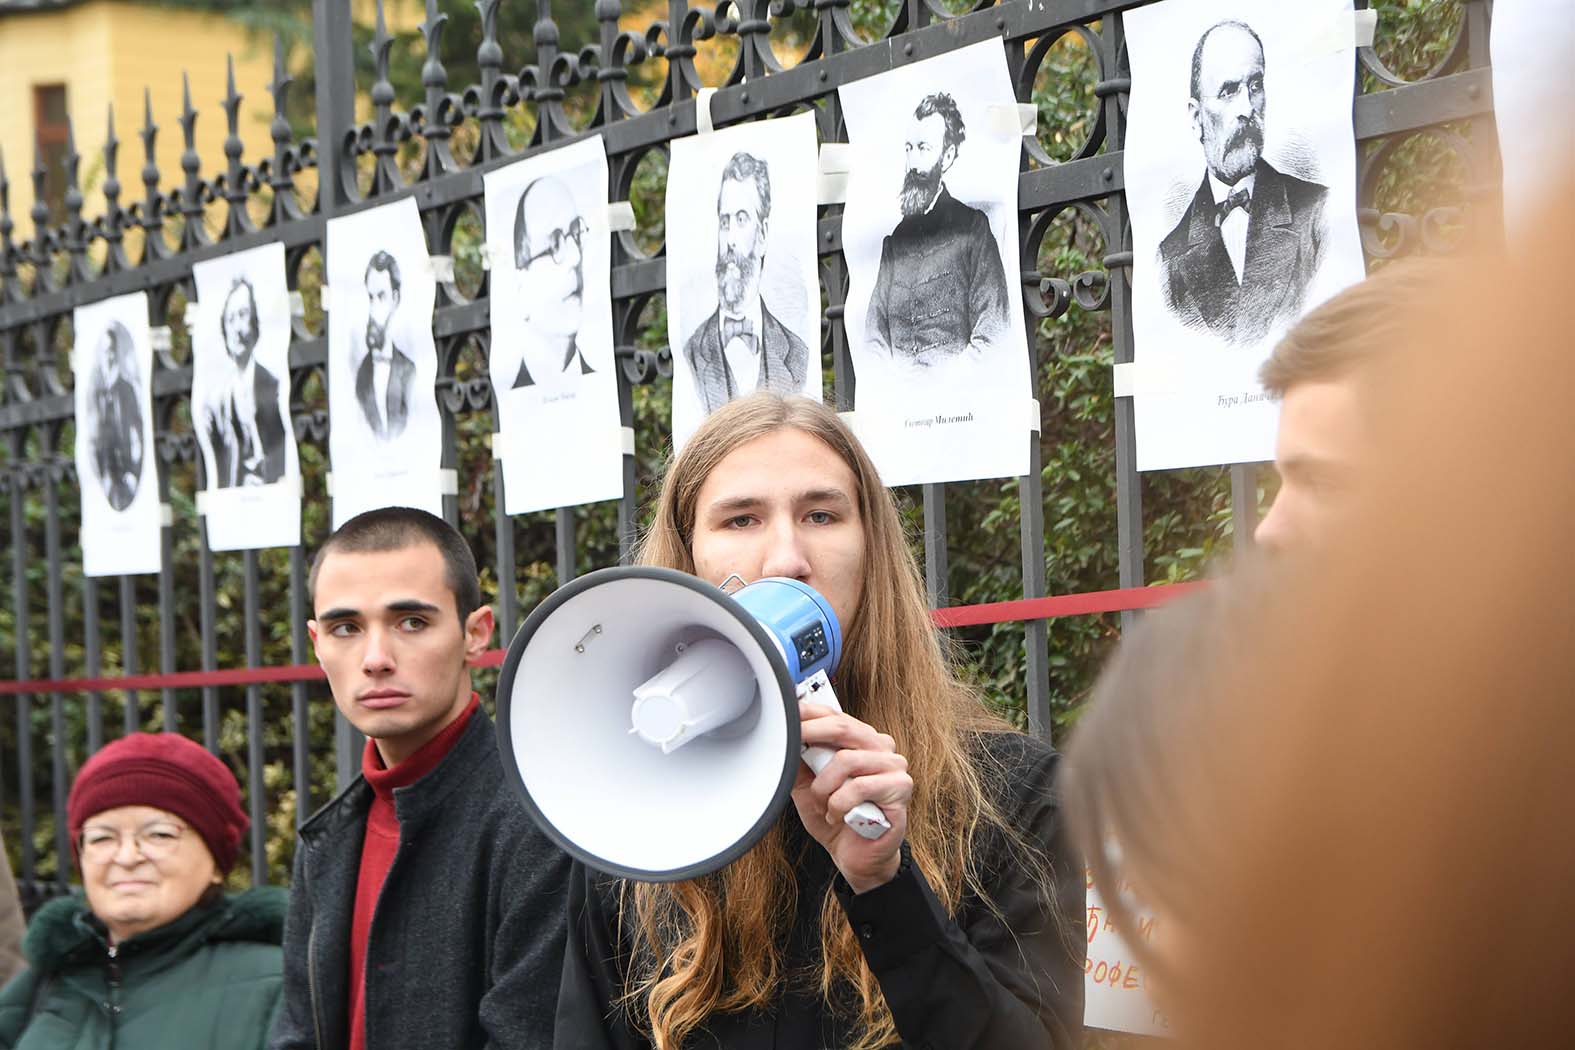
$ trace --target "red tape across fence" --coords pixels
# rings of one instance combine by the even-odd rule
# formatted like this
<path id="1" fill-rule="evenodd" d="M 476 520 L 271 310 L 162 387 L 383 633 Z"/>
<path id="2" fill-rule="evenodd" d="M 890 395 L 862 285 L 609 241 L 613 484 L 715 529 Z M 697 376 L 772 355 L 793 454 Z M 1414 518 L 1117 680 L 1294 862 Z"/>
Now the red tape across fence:
<path id="1" fill-rule="evenodd" d="M 1184 583 L 939 608 L 931 612 L 936 626 L 946 628 L 1027 621 L 1143 609 L 1160 605 L 1202 584 Z M 326 676 L 317 664 L 130 675 L 97 678 L 0 680 L 0 695 L 100 692 L 127 690 L 181 689 L 322 680 Z M 489 667 L 502 665 L 506 649 L 499 648 L 486 651 L 474 666 Z"/>

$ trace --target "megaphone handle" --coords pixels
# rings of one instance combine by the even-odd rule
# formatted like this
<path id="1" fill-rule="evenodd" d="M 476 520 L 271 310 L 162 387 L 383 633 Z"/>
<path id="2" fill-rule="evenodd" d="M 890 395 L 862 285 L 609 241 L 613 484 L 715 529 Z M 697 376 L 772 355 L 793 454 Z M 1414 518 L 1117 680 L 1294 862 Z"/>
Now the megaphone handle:
<path id="1" fill-rule="evenodd" d="M 863 838 L 872 840 L 881 837 L 892 825 L 875 803 L 863 802 L 852 808 L 844 817 L 844 822 Z M 817 746 L 803 749 L 802 759 L 817 775 L 832 758 L 834 750 Z"/>

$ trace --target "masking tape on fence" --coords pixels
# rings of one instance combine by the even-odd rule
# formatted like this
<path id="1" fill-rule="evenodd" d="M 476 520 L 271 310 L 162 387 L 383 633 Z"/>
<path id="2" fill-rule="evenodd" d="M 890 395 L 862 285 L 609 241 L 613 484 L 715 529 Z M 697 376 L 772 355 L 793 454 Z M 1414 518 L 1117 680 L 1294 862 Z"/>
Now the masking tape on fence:
<path id="1" fill-rule="evenodd" d="M 1378 19 L 1378 12 L 1372 8 L 1339 13 L 1320 31 L 1313 33 L 1301 48 L 1304 61 L 1312 61 L 1326 57 L 1331 54 L 1373 45 Z"/>
<path id="2" fill-rule="evenodd" d="M 850 143 L 827 142 L 821 145 L 818 157 L 816 194 L 818 205 L 845 203 L 853 156 Z"/>
<path id="3" fill-rule="evenodd" d="M 1006 140 L 1035 134 L 1037 129 L 1037 106 L 1031 103 L 1019 103 L 1014 105 L 995 104 L 987 107 L 986 112 L 987 128 L 996 138 Z"/>
<path id="4" fill-rule="evenodd" d="M 481 268 L 485 271 L 490 271 L 493 263 L 492 256 L 492 244 L 484 242 L 478 246 L 478 250 Z"/>
<path id="5" fill-rule="evenodd" d="M 1033 433 L 1037 434 L 1041 432 L 1041 407 L 1038 399 L 1030 398 L 1027 405 L 1029 413 L 1029 428 Z"/>
<path id="6" fill-rule="evenodd" d="M 192 300 L 187 302 L 182 315 L 182 321 L 189 332 L 201 323 L 201 303 L 197 300 Z"/>
<path id="7" fill-rule="evenodd" d="M 290 290 L 288 294 L 288 305 L 291 316 L 299 318 L 305 316 L 305 302 L 304 297 L 301 291 L 297 290 Z"/>
<path id="8" fill-rule="evenodd" d="M 632 205 L 629 201 L 617 201 L 608 203 L 606 220 L 609 231 L 614 232 L 633 231 L 636 227 L 636 220 Z"/>
<path id="9" fill-rule="evenodd" d="M 840 204 L 846 202 L 849 179 L 849 174 L 845 172 L 818 172 L 816 178 L 816 201 L 818 205 Z"/>
<path id="10" fill-rule="evenodd" d="M 207 490 L 198 490 L 195 494 L 194 501 L 196 514 L 200 517 L 205 516 L 208 512 L 208 494 Z"/>
<path id="11" fill-rule="evenodd" d="M 454 261 L 452 255 L 427 256 L 427 267 L 434 280 L 443 283 L 452 283 L 454 279 Z"/>
<path id="12" fill-rule="evenodd" d="M 168 528 L 173 526 L 174 522 L 174 515 L 172 505 L 168 503 L 160 503 L 160 521 L 161 527 Z"/>
<path id="13" fill-rule="evenodd" d="M 1135 364 L 1131 362 L 1114 364 L 1113 369 L 1113 397 L 1132 397 L 1135 390 Z"/>
<path id="14" fill-rule="evenodd" d="M 699 89 L 696 95 L 695 103 L 696 134 L 710 134 L 714 129 L 711 107 L 717 89 L 710 87 Z"/>
<path id="15" fill-rule="evenodd" d="M 325 283 L 320 286 L 320 306 L 323 312 L 327 313 L 331 313 L 333 309 L 332 304 L 332 298 L 330 286 Z"/>
<path id="16" fill-rule="evenodd" d="M 155 351 L 169 352 L 172 348 L 172 334 L 169 325 L 152 326 L 149 331 L 151 348 Z"/>
<path id="17" fill-rule="evenodd" d="M 635 433 L 633 427 L 620 427 L 621 436 L 622 452 L 625 456 L 635 456 Z"/>

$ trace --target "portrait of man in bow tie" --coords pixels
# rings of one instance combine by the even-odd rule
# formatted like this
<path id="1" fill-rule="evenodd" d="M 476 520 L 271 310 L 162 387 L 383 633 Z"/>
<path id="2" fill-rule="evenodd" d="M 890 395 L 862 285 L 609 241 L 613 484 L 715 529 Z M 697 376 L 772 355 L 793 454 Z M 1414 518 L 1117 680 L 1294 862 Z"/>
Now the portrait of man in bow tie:
<path id="1" fill-rule="evenodd" d="M 279 405 L 279 380 L 255 358 L 260 331 L 256 297 L 251 281 L 240 275 L 231 283 L 218 320 L 225 354 L 223 379 L 209 389 L 201 420 L 213 458 L 211 484 L 218 488 L 270 484 L 279 481 L 285 472 L 285 428 Z"/>
<path id="2" fill-rule="evenodd" d="M 1325 239 L 1324 211 L 1327 187 L 1279 170 L 1264 159 L 1264 128 L 1266 108 L 1264 45 L 1256 32 L 1244 22 L 1229 19 L 1210 26 L 1199 39 L 1192 54 L 1188 110 L 1205 158 L 1207 169 L 1189 205 L 1159 247 L 1164 299 L 1169 310 L 1188 327 L 1207 331 L 1232 345 L 1256 345 L 1282 323 L 1299 316 L 1308 286 L 1321 265 Z"/>
<path id="3" fill-rule="evenodd" d="M 806 344 L 769 311 L 761 293 L 761 280 L 765 263 L 771 205 L 769 164 L 749 152 L 735 152 L 722 171 L 717 201 L 717 250 L 716 255 L 717 309 L 685 340 L 684 351 L 705 414 L 734 398 L 762 388 L 784 394 L 802 393 L 810 358 Z"/>
<path id="4" fill-rule="evenodd" d="M 390 441 L 402 434 L 408 421 L 410 389 L 415 373 L 415 361 L 395 344 L 392 325 L 400 300 L 401 278 L 397 260 L 386 250 L 378 250 L 370 257 L 364 275 L 368 306 L 367 318 L 358 345 L 352 347 L 352 353 L 359 356 L 355 385 L 356 397 L 371 432 L 379 441 Z"/>

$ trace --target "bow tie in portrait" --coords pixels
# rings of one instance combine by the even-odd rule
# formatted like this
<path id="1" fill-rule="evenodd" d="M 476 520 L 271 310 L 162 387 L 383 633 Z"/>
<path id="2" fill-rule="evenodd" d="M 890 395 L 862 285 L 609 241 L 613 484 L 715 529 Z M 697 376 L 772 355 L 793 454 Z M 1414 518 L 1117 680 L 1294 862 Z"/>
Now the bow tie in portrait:
<path id="1" fill-rule="evenodd" d="M 722 342 L 724 347 L 735 338 L 742 339 L 751 350 L 756 349 L 756 338 L 751 321 L 742 318 L 722 317 Z"/>
<path id="2" fill-rule="evenodd" d="M 1230 193 L 1224 201 L 1218 203 L 1215 219 L 1217 226 L 1222 224 L 1232 210 L 1240 207 L 1250 218 L 1251 210 L 1251 192 L 1245 187 L 1239 187 Z"/>

